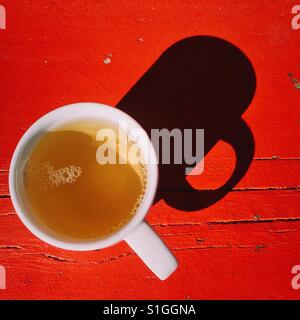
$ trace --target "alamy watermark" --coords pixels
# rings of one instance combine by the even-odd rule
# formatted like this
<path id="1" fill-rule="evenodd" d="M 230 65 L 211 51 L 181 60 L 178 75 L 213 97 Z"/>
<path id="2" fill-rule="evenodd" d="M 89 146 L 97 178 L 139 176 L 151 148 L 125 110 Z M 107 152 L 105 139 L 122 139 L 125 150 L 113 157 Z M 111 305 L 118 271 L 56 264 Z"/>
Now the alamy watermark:
<path id="1" fill-rule="evenodd" d="M 291 25 L 293 30 L 297 30 L 300 29 L 300 3 L 299 5 L 295 5 L 293 6 L 291 11 L 294 16 L 293 17 L 291 21 Z"/>
<path id="2" fill-rule="evenodd" d="M 202 173 L 204 168 L 204 129 L 182 129 L 176 128 L 169 130 L 165 128 L 159 129 L 151 129 L 150 139 L 151 143 L 149 143 L 144 130 L 139 128 L 128 130 L 126 121 L 119 121 L 118 131 L 110 128 L 103 128 L 98 131 L 95 139 L 101 143 L 96 152 L 96 159 L 99 164 L 123 164 L 127 163 L 136 164 L 140 163 L 147 164 L 156 164 L 160 161 L 161 164 L 185 165 L 185 171 L 186 175 L 198 175 Z M 151 151 L 151 144 L 154 148 L 156 156 Z"/>
<path id="3" fill-rule="evenodd" d="M 6 29 L 6 10 L 4 6 L 2 5 L 0 5 L 0 29 L 4 29 L 2 30 Z"/>
<path id="4" fill-rule="evenodd" d="M 0 290 L 2 289 L 6 289 L 6 270 L 4 266 L 0 265 Z"/>
<path id="5" fill-rule="evenodd" d="M 294 265 L 292 268 L 291 273 L 296 275 L 292 278 L 291 285 L 294 290 L 296 290 L 300 289 L 300 265 Z"/>

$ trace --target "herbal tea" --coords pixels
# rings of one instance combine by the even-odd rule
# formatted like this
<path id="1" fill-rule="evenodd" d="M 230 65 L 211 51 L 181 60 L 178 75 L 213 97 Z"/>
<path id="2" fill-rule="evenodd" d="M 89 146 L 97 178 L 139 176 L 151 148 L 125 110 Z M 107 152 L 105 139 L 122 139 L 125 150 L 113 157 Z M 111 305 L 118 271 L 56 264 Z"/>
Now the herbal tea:
<path id="1" fill-rule="evenodd" d="M 37 218 L 55 232 L 65 237 L 76 239 L 98 239 L 106 237 L 122 228 L 132 218 L 143 198 L 147 179 L 145 165 L 140 162 L 136 164 L 118 162 L 114 164 L 109 163 L 101 164 L 97 161 L 96 156 L 97 149 L 103 142 L 96 141 L 97 133 L 102 128 L 114 129 L 110 124 L 87 121 L 85 122 L 69 123 L 46 133 L 38 140 L 24 168 L 24 187 L 27 199 Z M 116 148 L 115 152 L 118 160 L 122 157 Z M 126 148 L 130 148 L 132 142 L 128 141 Z"/>

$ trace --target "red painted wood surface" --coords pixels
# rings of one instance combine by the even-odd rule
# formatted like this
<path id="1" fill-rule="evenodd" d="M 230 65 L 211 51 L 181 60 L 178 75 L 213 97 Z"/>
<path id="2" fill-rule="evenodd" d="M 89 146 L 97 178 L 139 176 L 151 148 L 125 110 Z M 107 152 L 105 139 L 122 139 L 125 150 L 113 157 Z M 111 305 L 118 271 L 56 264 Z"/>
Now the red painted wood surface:
<path id="1" fill-rule="evenodd" d="M 291 288 L 292 266 L 300 263 L 300 214 L 299 210 L 300 160 L 300 117 L 299 110 L 300 92 L 291 81 L 288 73 L 300 78 L 300 30 L 291 29 L 291 8 L 297 2 L 288 0 L 268 1 L 109 1 L 1 0 L 7 11 L 7 30 L 0 30 L 0 217 L 0 264 L 7 269 L 7 290 L 0 290 L 0 299 L 76 299 L 167 299 L 239 299 L 300 299 L 300 291 Z M 255 156 L 249 169 L 238 185 L 222 199 L 206 209 L 190 212 L 179 211 L 165 204 L 163 200 L 153 206 L 148 216 L 148 220 L 171 248 L 179 260 L 179 269 L 164 283 L 154 277 L 125 243 L 95 252 L 79 253 L 62 250 L 46 245 L 32 235 L 22 224 L 16 215 L 10 200 L 7 180 L 9 163 L 16 144 L 27 128 L 39 117 L 58 106 L 79 101 L 93 101 L 116 105 L 166 48 L 178 41 L 191 35 L 212 35 L 228 40 L 245 52 L 255 68 L 257 87 L 254 99 L 243 116 L 253 133 L 256 145 Z M 215 189 L 224 183 L 233 169 L 235 160 L 233 150 L 227 144 L 219 142 L 206 157 L 204 174 L 187 178 L 196 190 Z M 111 63 L 103 64 L 103 58 L 112 53 Z M 183 194 L 185 190 L 166 191 Z"/>

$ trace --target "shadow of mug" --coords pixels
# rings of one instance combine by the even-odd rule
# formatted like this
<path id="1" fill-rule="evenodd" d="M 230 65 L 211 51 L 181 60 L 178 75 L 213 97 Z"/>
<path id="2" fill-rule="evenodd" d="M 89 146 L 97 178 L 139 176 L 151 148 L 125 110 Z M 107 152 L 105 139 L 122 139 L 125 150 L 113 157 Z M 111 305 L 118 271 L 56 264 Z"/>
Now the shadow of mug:
<path id="1" fill-rule="evenodd" d="M 252 65 L 246 56 L 236 47 L 228 42 L 218 38 L 207 36 L 194 36 L 180 41 L 168 48 L 122 99 L 116 106 L 137 120 L 150 135 L 153 128 L 161 129 L 165 128 L 171 130 L 175 128 L 184 129 L 192 129 L 194 134 L 196 129 L 204 129 L 204 157 L 221 139 L 229 144 L 234 148 L 236 159 L 235 168 L 232 174 L 224 184 L 215 190 L 196 190 L 187 182 L 184 169 L 191 166 L 185 163 L 166 165 L 159 163 L 159 173 L 160 177 L 156 202 L 162 199 L 169 205 L 179 210 L 190 211 L 203 209 L 215 203 L 227 194 L 241 179 L 247 171 L 253 158 L 255 145 L 253 136 L 250 129 L 241 116 L 249 105 L 254 95 L 256 86 L 256 78 Z M 195 140 L 193 139 L 193 155 L 196 149 Z M 174 150 L 171 150 L 171 159 L 174 159 Z"/>

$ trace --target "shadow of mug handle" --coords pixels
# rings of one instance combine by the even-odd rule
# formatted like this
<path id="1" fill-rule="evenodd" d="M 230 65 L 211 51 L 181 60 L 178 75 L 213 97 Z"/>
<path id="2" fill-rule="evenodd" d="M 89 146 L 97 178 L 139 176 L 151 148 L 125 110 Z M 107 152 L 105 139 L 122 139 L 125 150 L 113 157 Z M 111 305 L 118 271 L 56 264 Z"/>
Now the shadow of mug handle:
<path id="1" fill-rule="evenodd" d="M 254 155 L 255 143 L 253 135 L 250 128 L 243 119 L 239 119 L 236 123 L 238 123 L 228 131 L 222 138 L 223 141 L 226 142 L 232 146 L 235 152 L 235 156 L 236 160 L 235 167 L 233 172 L 229 179 L 218 189 L 221 190 L 228 190 L 234 188 L 246 173 L 249 168 L 252 161 Z"/>
<path id="2" fill-rule="evenodd" d="M 185 177 L 183 177 L 182 186 L 185 192 L 176 193 L 176 198 L 170 193 L 162 195 L 158 195 L 158 199 L 164 199 L 167 204 L 179 210 L 188 211 L 198 211 L 212 205 L 224 197 L 228 192 L 234 188 L 243 177 L 249 168 L 253 158 L 255 145 L 253 134 L 244 120 L 240 118 L 232 123 L 237 123 L 222 134 L 220 139 L 231 145 L 235 152 L 236 163 L 232 174 L 223 185 L 216 189 L 212 190 L 195 190 Z"/>

